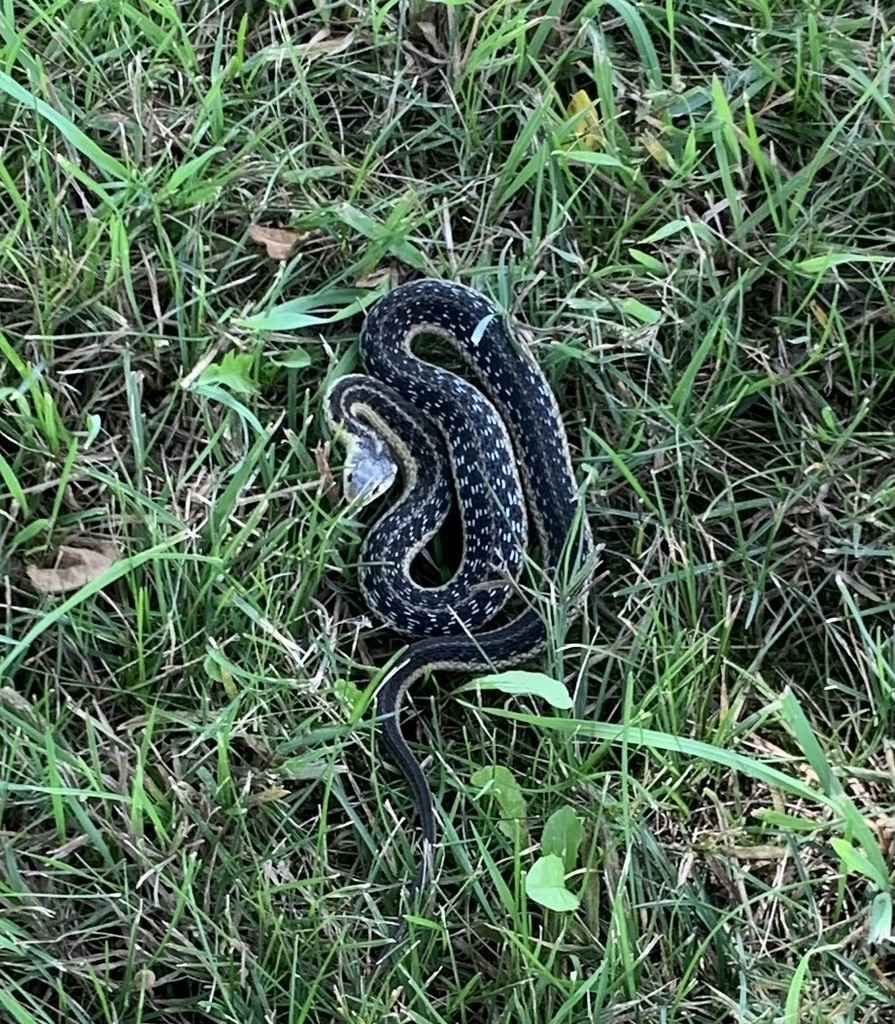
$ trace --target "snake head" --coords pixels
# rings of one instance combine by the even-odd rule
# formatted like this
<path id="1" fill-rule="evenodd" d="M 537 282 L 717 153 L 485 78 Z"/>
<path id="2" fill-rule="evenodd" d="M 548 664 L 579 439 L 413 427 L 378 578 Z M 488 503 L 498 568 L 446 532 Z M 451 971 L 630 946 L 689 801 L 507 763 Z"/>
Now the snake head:
<path id="1" fill-rule="evenodd" d="M 376 500 L 388 491 L 397 476 L 398 468 L 386 443 L 375 435 L 365 433 L 361 435 L 350 436 L 343 472 L 343 493 L 346 500 L 364 505 Z"/>
<path id="2" fill-rule="evenodd" d="M 379 389 L 383 386 L 360 374 L 348 374 L 334 380 L 327 390 L 324 401 L 324 413 L 335 440 L 345 446 L 345 460 L 343 466 L 343 495 L 346 501 L 364 506 L 376 500 L 388 491 L 397 476 L 398 466 L 387 441 L 380 431 L 388 429 L 388 424 L 377 420 L 366 402 L 372 385 Z"/>

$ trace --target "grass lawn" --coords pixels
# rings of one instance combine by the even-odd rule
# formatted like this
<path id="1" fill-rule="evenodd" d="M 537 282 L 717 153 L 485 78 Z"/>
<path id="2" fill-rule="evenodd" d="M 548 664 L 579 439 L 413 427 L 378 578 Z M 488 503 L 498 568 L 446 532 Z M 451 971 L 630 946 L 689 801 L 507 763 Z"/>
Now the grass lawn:
<path id="1" fill-rule="evenodd" d="M 895 1021 L 895 956 L 890 935 L 895 841 L 895 7 L 848 0 L 319 2 L 142 0 L 7 0 L 0 9 L 0 1014 L 2 1024 L 323 1024 L 499 1024 L 858 1024 Z M 404 731 L 428 769 L 442 831 L 429 907 L 410 919 L 408 947 L 381 963 L 418 850 L 410 790 L 376 740 L 371 701 L 379 675 L 404 642 L 371 619 L 356 588 L 359 545 L 376 510 L 350 511 L 339 500 L 341 457 L 321 417 L 321 394 L 335 376 L 358 368 L 357 338 L 365 307 L 395 282 L 421 276 L 447 277 L 479 288 L 515 318 L 559 398 L 601 556 L 583 618 L 567 628 L 552 614 L 553 645 L 537 668 L 566 683 L 574 707 L 434 679 L 417 689 Z M 543 865 L 560 866 L 550 910 Z"/>

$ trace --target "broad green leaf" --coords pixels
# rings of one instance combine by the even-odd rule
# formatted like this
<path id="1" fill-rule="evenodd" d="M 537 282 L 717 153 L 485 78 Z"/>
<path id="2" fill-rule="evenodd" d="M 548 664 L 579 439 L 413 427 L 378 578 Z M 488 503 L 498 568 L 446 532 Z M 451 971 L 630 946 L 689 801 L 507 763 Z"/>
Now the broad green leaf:
<path id="1" fill-rule="evenodd" d="M 505 766 L 486 766 L 473 773 L 470 780 L 471 784 L 483 792 L 494 797 L 500 810 L 501 818 L 498 827 L 511 839 L 515 838 L 520 827 L 524 829 L 527 807 L 523 793 L 516 779 Z"/>
<path id="2" fill-rule="evenodd" d="M 801 999 L 808 974 L 811 952 L 804 955 L 797 966 L 790 981 L 785 1004 L 785 1013 L 783 1024 L 799 1024 Z"/>
<path id="3" fill-rule="evenodd" d="M 891 895 L 887 892 L 879 892 L 875 897 L 871 906 L 870 919 L 868 930 L 868 942 L 872 943 L 887 942 L 891 940 L 892 934 L 893 909 Z"/>
<path id="4" fill-rule="evenodd" d="M 551 814 L 545 825 L 541 841 L 541 851 L 543 855 L 552 854 L 562 858 L 566 872 L 571 872 L 577 864 L 579 850 L 583 832 L 581 822 L 570 806 L 565 805 Z"/>
<path id="5" fill-rule="evenodd" d="M 462 687 L 461 690 L 473 689 L 488 690 L 495 690 L 509 694 L 538 696 L 553 707 L 563 710 L 569 709 L 574 705 L 564 684 L 542 673 L 518 670 L 511 670 L 505 672 L 481 677 Z"/>
<path id="6" fill-rule="evenodd" d="M 626 26 L 639 56 L 642 70 L 646 76 L 652 90 L 657 93 L 662 93 L 665 89 L 662 73 L 662 66 L 648 27 L 637 6 L 625 0 L 603 0 L 599 5 L 592 5 L 595 11 L 604 6 L 614 8 Z"/>
<path id="7" fill-rule="evenodd" d="M 257 390 L 257 386 L 250 376 L 251 371 L 254 365 L 254 358 L 251 354 L 232 351 L 227 351 L 219 363 L 212 362 L 201 371 L 195 383 L 201 385 L 219 384 L 225 386 L 236 393 L 251 394 Z"/>
<path id="8" fill-rule="evenodd" d="M 12 992 L 4 989 L 0 989 L 0 1008 L 4 1008 L 9 1015 L 6 1019 L 10 1021 L 10 1024 L 42 1024 L 41 1020 L 33 1015 L 15 996 Z"/>
<path id="9" fill-rule="evenodd" d="M 362 311 L 384 293 L 384 287 L 373 290 L 341 288 L 326 289 L 313 294 L 296 298 L 277 305 L 266 312 L 243 318 L 234 318 L 235 325 L 255 330 L 278 331 L 298 330 L 311 326 L 339 322 Z"/>
<path id="10" fill-rule="evenodd" d="M 846 840 L 840 837 L 831 837 L 830 842 L 837 854 L 845 865 L 848 871 L 856 872 L 870 879 L 881 889 L 885 889 L 888 881 L 887 877 L 881 878 L 875 867 L 867 856 L 859 849 Z"/>
<path id="11" fill-rule="evenodd" d="M 423 272 L 428 270 L 428 262 L 424 254 L 404 236 L 410 232 L 409 220 L 406 225 L 401 223 L 403 217 L 392 215 L 386 222 L 380 221 L 346 202 L 342 202 L 333 211 L 344 223 L 369 240 L 380 244 L 396 258 Z"/>
<path id="12" fill-rule="evenodd" d="M 526 875 L 525 886 L 528 897 L 540 905 L 558 912 L 568 912 L 576 910 L 580 903 L 577 897 L 566 888 L 564 863 L 561 858 L 552 854 L 539 857 Z"/>
<path id="13" fill-rule="evenodd" d="M 295 348 L 270 360 L 276 365 L 291 369 L 304 369 L 311 365 L 312 360 L 310 354 L 304 349 L 297 345 Z"/>
<path id="14" fill-rule="evenodd" d="M 485 714 L 522 722 L 531 726 L 559 731 L 566 734 L 613 744 L 626 744 L 632 748 L 642 747 L 671 751 L 682 755 L 715 763 L 784 790 L 811 802 L 818 802 L 837 810 L 837 802 L 798 778 L 750 756 L 687 737 L 624 723 L 607 723 L 581 719 L 541 716 L 494 707 L 479 709 Z"/>
<path id="15" fill-rule="evenodd" d="M 622 307 L 627 313 L 643 323 L 651 326 L 657 324 L 662 318 L 662 314 L 634 298 L 628 298 L 621 303 Z"/>
<path id="16" fill-rule="evenodd" d="M 100 415 L 93 413 L 86 415 L 86 425 L 87 429 L 86 436 L 83 443 L 83 449 L 85 450 L 89 448 L 100 434 L 102 427 L 102 419 Z"/>
<path id="17" fill-rule="evenodd" d="M 350 679 L 340 678 L 334 681 L 332 687 L 332 692 L 337 699 L 351 708 L 356 708 L 360 703 L 364 694 Z"/>
<path id="18" fill-rule="evenodd" d="M 664 265 L 659 260 L 637 248 L 629 248 L 628 252 L 631 258 L 649 270 L 659 275 L 664 274 L 665 270 Z"/>

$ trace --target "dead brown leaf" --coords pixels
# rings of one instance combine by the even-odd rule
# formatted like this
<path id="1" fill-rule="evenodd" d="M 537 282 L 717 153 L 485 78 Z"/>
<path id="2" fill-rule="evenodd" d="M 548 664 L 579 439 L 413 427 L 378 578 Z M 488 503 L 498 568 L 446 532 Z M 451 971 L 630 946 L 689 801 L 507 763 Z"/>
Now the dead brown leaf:
<path id="1" fill-rule="evenodd" d="M 249 229 L 249 235 L 254 242 L 265 246 L 269 258 L 277 260 L 284 260 L 289 258 L 300 243 L 305 241 L 312 236 L 313 232 L 309 231 L 296 231 L 260 225 L 251 225 Z"/>
<path id="2" fill-rule="evenodd" d="M 306 43 L 298 45 L 295 49 L 300 56 L 309 59 L 314 59 L 321 56 L 331 56 L 342 52 L 348 49 L 354 41 L 354 35 L 352 31 L 343 36 L 331 37 L 329 29 L 321 29 Z"/>
<path id="3" fill-rule="evenodd" d="M 359 276 L 355 279 L 355 286 L 359 288 L 375 289 L 384 284 L 387 285 L 387 290 L 391 290 L 398 286 L 399 281 L 399 277 L 397 269 L 393 267 L 379 267 L 379 268 Z"/>
<path id="4" fill-rule="evenodd" d="M 784 859 L 787 855 L 787 849 L 770 845 L 763 845 L 751 847 L 747 847 L 719 844 L 717 849 L 726 855 L 741 861 L 774 862 Z"/>
<path id="5" fill-rule="evenodd" d="M 33 588 L 41 593 L 63 593 L 76 590 L 97 578 L 118 559 L 118 551 L 114 544 L 99 542 L 92 548 L 82 547 L 60 546 L 57 550 L 54 565 L 48 568 L 26 565 L 25 572 Z"/>
<path id="6" fill-rule="evenodd" d="M 282 787 L 271 787 L 251 795 L 248 802 L 252 806 L 257 806 L 281 800 L 290 793 L 288 790 Z"/>

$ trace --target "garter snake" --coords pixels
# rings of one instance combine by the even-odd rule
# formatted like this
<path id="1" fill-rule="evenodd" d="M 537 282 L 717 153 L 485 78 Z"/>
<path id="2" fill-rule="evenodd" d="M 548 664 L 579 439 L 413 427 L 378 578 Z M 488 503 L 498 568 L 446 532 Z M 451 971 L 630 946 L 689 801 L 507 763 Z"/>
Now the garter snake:
<path id="1" fill-rule="evenodd" d="M 500 669 L 526 660 L 543 650 L 549 637 L 542 617 L 530 604 L 505 625 L 482 631 L 518 589 L 531 520 L 537 540 L 539 566 L 548 577 L 583 569 L 589 562 L 594 543 L 579 500 L 567 439 L 557 404 L 545 376 L 488 299 L 466 287 L 433 278 L 402 284 L 377 301 L 367 314 L 360 336 L 361 355 L 368 375 L 352 374 L 337 379 L 327 391 L 323 407 L 331 429 L 346 445 L 343 485 L 345 497 L 363 504 L 382 496 L 401 471 L 402 494 L 367 534 L 361 551 L 360 586 L 370 610 L 396 630 L 415 639 L 382 680 L 375 697 L 382 738 L 412 787 L 420 820 L 424 856 L 412 891 L 419 891 L 426 882 L 436 835 L 434 801 L 425 775 L 401 732 L 399 716 L 407 690 L 428 670 Z M 460 510 L 463 549 L 457 573 L 442 587 L 424 588 L 411 579 L 410 563 L 442 526 L 454 493 Z M 419 335 L 434 335 L 446 342 L 482 390 L 459 376 L 414 355 L 410 347 Z"/>

